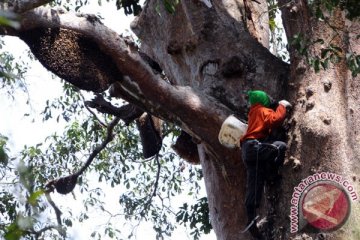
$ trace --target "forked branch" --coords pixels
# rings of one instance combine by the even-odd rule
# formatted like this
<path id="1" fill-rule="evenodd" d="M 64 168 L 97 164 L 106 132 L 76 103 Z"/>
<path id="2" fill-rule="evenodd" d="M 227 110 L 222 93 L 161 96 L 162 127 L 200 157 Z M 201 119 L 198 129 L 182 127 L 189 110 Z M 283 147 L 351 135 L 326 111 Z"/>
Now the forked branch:
<path id="1" fill-rule="evenodd" d="M 113 121 L 108 125 L 107 129 L 107 133 L 106 137 L 102 143 L 95 148 L 88 158 L 85 164 L 76 172 L 68 176 L 53 180 L 46 184 L 47 191 L 51 192 L 55 189 L 61 194 L 67 194 L 71 192 L 75 187 L 77 182 L 78 177 L 88 168 L 94 159 L 107 145 L 107 144 L 113 140 L 113 130 L 120 120 L 120 118 L 119 117 L 115 117 Z"/>

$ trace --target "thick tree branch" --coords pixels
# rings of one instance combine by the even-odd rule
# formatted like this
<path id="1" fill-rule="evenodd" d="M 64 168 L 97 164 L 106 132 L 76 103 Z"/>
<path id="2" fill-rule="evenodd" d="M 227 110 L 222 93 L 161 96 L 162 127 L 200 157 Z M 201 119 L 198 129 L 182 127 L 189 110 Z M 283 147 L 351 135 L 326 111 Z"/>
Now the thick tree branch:
<path id="1" fill-rule="evenodd" d="M 221 147 L 217 143 L 217 134 L 223 120 L 230 114 L 230 110 L 210 97 L 204 95 L 190 87 L 172 86 L 156 75 L 150 67 L 142 60 L 137 49 L 130 45 L 115 32 L 107 28 L 98 21 L 89 21 L 87 16 L 77 16 L 69 13 L 65 14 L 57 13 L 47 8 L 41 7 L 23 14 L 22 29 L 45 28 L 56 28 L 60 27 L 80 33 L 95 41 L 103 52 L 110 56 L 120 71 L 131 78 L 119 82 L 122 88 L 133 98 L 140 102 L 148 108 L 150 112 L 159 115 L 159 112 L 164 115 L 166 119 L 177 123 L 183 128 L 194 135 L 208 143 L 213 144 L 217 147 Z"/>
<path id="2" fill-rule="evenodd" d="M 94 41 L 102 52 L 111 58 L 112 62 L 117 68 L 118 71 L 130 77 L 125 77 L 116 83 L 120 89 L 121 95 L 125 95 L 131 100 L 130 103 L 135 103 L 145 109 L 152 114 L 160 117 L 168 121 L 174 122 L 191 135 L 203 142 L 209 150 L 214 153 L 219 160 L 230 151 L 221 146 L 218 141 L 217 137 L 221 124 L 232 111 L 216 99 L 206 94 L 200 89 L 184 86 L 173 86 L 163 80 L 160 76 L 155 74 L 145 61 L 141 57 L 137 48 L 125 40 L 115 32 L 105 27 L 102 23 L 92 16 L 84 15 L 76 15 L 69 13 L 64 14 L 45 7 L 42 7 L 26 12 L 23 16 L 21 24 L 23 30 L 56 28 L 66 29 L 80 34 L 89 40 Z M 256 50 L 260 45 L 253 45 L 254 50 L 258 55 L 262 51 Z"/>
<path id="3" fill-rule="evenodd" d="M 8 0 L 10 1 L 6 1 L 6 3 L 0 3 L 0 9 L 14 11 L 12 12 L 18 13 L 22 13 L 27 11 L 38 7 L 44 5 L 53 1 L 54 0 Z"/>
<path id="4" fill-rule="evenodd" d="M 85 101 L 85 96 L 84 98 L 83 94 L 80 94 L 81 97 L 84 103 L 85 108 L 90 112 L 99 123 L 101 126 L 106 127 L 106 124 L 97 116 L 95 112 L 92 111 L 87 103 L 87 101 Z"/>
<path id="5" fill-rule="evenodd" d="M 104 99 L 102 95 L 98 94 L 97 94 L 95 98 L 90 101 L 86 101 L 85 104 L 88 107 L 94 108 L 98 110 L 99 112 L 104 113 L 110 114 L 118 117 L 125 122 L 126 125 L 128 125 L 133 121 L 141 116 L 144 112 L 144 111 L 132 104 L 127 104 L 120 107 L 113 106 L 112 104 Z"/>

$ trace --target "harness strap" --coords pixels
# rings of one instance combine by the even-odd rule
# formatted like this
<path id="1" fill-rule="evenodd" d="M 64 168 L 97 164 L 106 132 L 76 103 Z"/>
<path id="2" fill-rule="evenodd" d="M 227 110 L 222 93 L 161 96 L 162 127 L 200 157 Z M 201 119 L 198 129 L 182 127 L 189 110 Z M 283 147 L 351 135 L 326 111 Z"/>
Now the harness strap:
<path id="1" fill-rule="evenodd" d="M 243 231 L 240 232 L 243 233 L 244 233 L 248 231 L 251 227 L 252 226 L 256 223 L 256 221 L 259 217 L 259 215 L 257 215 L 246 227 Z"/>

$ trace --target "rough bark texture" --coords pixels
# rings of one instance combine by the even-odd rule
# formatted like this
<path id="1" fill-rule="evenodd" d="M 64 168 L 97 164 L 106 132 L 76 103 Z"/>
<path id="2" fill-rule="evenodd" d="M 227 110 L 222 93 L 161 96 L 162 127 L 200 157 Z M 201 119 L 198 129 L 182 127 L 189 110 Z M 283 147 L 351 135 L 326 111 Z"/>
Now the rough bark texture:
<path id="1" fill-rule="evenodd" d="M 359 132 L 360 100 L 358 96 L 359 88 L 359 77 L 354 78 L 348 70 L 344 61 L 336 65 L 331 65 L 329 69 L 316 74 L 312 68 L 305 64 L 303 58 L 297 55 L 293 47 L 291 49 L 291 70 L 289 98 L 295 105 L 293 117 L 290 122 L 292 128 L 289 134 L 289 159 L 298 159 L 301 164 L 300 170 L 294 171 L 290 160 L 284 174 L 288 180 L 283 182 L 282 187 L 283 191 L 280 200 L 279 209 L 289 209 L 289 204 L 294 187 L 303 179 L 316 172 L 334 172 L 346 177 L 356 189 L 359 189 L 359 178 Z M 337 10 L 329 20 L 329 24 L 320 21 L 316 21 L 305 1 L 295 1 L 292 5 L 287 5 L 282 10 L 288 39 L 292 39 L 294 33 L 302 33 L 308 40 L 313 41 L 324 38 L 324 45 L 313 45 L 308 49 L 311 54 L 320 54 L 319 48 L 331 43 L 342 48 L 346 51 L 348 47 L 359 50 L 359 41 L 354 37 L 356 25 L 359 28 L 359 22 L 350 23 L 344 18 L 344 14 Z M 357 225 L 359 227 L 359 206 L 358 201 L 353 203 L 352 213 L 347 223 L 341 230 L 330 233 L 322 234 L 323 239 L 358 239 Z M 278 224 L 288 229 L 289 220 L 284 212 L 279 210 L 281 218 Z M 292 236 L 286 231 L 276 233 L 284 239 L 288 239 Z M 308 235 L 316 239 L 320 234 L 313 233 Z M 280 1 L 282 5 L 287 1 Z"/>
<path id="2" fill-rule="evenodd" d="M 352 78 L 343 62 L 317 75 L 291 47 L 291 68 L 268 52 L 268 29 L 266 1 L 230 0 L 223 1 L 213 0 L 209 9 L 202 1 L 184 0 L 179 3 L 173 15 L 165 10 L 161 0 L 148 1 L 140 16 L 134 21 L 132 28 L 141 40 L 141 50 L 157 62 L 169 80 L 164 80 L 148 66 L 135 46 L 101 24 L 96 18 L 85 15 L 75 15 L 42 8 L 24 12 L 21 32 L 0 27 L 0 34 L 15 34 L 23 38 L 46 67 L 66 80 L 82 88 L 97 92 L 105 89 L 111 84 L 111 93 L 128 101 L 141 109 L 165 120 L 176 123 L 195 140 L 206 183 L 212 225 L 219 240 L 251 239 L 248 233 L 242 234 L 246 218 L 244 211 L 245 172 L 238 149 L 227 149 L 219 144 L 217 137 L 221 124 L 229 114 L 234 114 L 245 120 L 247 111 L 246 101 L 244 92 L 251 89 L 263 89 L 276 99 L 287 98 L 294 104 L 293 115 L 289 122 L 289 151 L 282 186 L 271 193 L 276 197 L 266 202 L 259 215 L 269 217 L 271 223 L 266 231 L 269 239 L 289 239 L 296 236 L 289 233 L 289 214 L 292 191 L 302 178 L 319 171 L 332 171 L 349 178 L 359 190 L 360 120 L 359 78 Z M 350 47 L 359 52 L 360 42 L 352 33 L 360 28 L 358 22 L 347 22 L 340 13 L 332 19 L 331 26 L 335 26 L 339 33 L 332 39 L 333 28 L 312 18 L 305 0 L 292 1 L 289 6 L 285 0 L 281 0 L 280 5 L 285 6 L 282 10 L 288 39 L 300 32 L 310 40 L 331 39 L 341 47 Z M 357 204 L 352 211 L 351 219 L 342 231 L 326 234 L 326 239 L 356 239 L 356 232 L 351 231 L 359 222 Z M 301 168 L 295 171 L 291 159 L 298 159 L 301 163 Z M 316 45 L 309 49 L 314 54 L 319 51 Z M 92 68 L 91 74 L 83 71 Z M 310 234 L 314 239 L 316 234 Z"/>
<path id="3" fill-rule="evenodd" d="M 264 7 L 265 1 L 262 5 L 252 1 L 229 1 L 225 2 L 213 1 L 213 8 L 207 8 L 202 2 L 183 1 L 178 5 L 174 16 L 161 9 L 161 18 L 155 10 L 158 1 L 152 1 L 146 7 L 138 19 L 133 22 L 132 29 L 142 41 L 141 49 L 158 62 L 169 78 L 172 85 L 186 85 L 212 97 L 229 108 L 242 119 L 246 118 L 246 106 L 245 91 L 252 89 L 265 89 L 278 100 L 286 91 L 288 73 L 287 66 L 272 55 L 258 41 L 268 47 L 267 34 L 267 22 L 253 21 L 261 16 L 267 16 L 265 11 L 252 11 L 251 16 L 245 14 L 250 13 L 248 3 L 253 7 Z M 246 217 L 243 206 L 245 176 L 239 150 L 234 151 L 223 151 L 221 145 L 210 150 L 203 145 L 199 145 L 200 159 L 203 168 L 211 216 L 211 221 L 218 239 L 250 239 L 248 233 L 242 234 L 241 230 L 245 227 Z M 212 129 L 217 126 L 208 124 L 204 121 L 202 125 Z M 207 145 L 210 139 L 203 139 Z M 262 27 L 254 23 L 264 24 Z M 160 29 L 152 26 L 162 26 Z M 213 154 L 214 150 L 218 155 Z"/>

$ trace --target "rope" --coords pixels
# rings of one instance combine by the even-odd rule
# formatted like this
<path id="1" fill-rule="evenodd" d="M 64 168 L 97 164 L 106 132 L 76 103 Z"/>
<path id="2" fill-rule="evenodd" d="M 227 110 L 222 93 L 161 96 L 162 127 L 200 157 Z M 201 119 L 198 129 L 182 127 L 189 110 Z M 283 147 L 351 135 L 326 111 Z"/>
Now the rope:
<path id="1" fill-rule="evenodd" d="M 257 181 L 258 175 L 257 177 L 258 173 L 258 157 L 259 147 L 257 148 L 256 159 L 256 167 L 255 182 L 255 201 L 254 208 L 254 212 L 256 212 L 257 194 Z M 257 145 L 260 146 L 261 144 L 261 143 L 257 141 Z"/>
<path id="2" fill-rule="evenodd" d="M 275 163 L 278 157 L 280 152 L 279 147 L 273 144 L 267 143 L 262 143 L 258 141 L 257 140 L 258 149 L 257 147 L 256 158 L 256 165 L 255 182 L 255 197 L 254 212 L 256 212 L 257 196 L 257 188 L 258 172 L 258 168 L 259 162 L 258 157 L 259 149 L 261 145 L 266 146 L 268 146 L 276 149 L 277 151 L 277 155 L 275 159 L 274 160 Z"/>
<path id="3" fill-rule="evenodd" d="M 259 149 L 261 145 L 266 146 L 268 146 L 276 149 L 277 151 L 277 155 L 273 162 L 275 162 L 279 155 L 280 151 L 279 147 L 273 144 L 267 143 L 262 143 L 257 140 L 256 141 L 256 142 L 259 147 L 257 148 L 256 157 L 256 165 L 255 182 L 255 197 L 254 212 L 256 212 L 257 194 L 257 189 L 258 173 L 259 161 L 258 157 Z M 256 221 L 259 217 L 259 215 L 257 215 L 247 226 L 241 233 L 244 233 L 248 231 L 252 225 L 256 223 Z"/>

